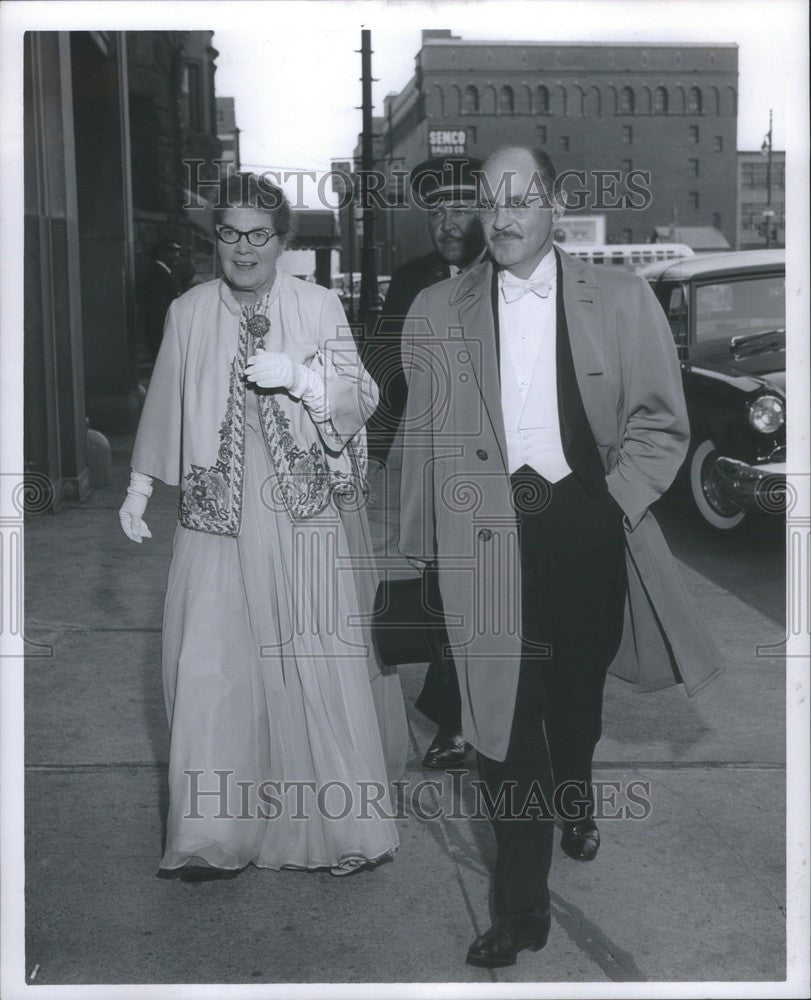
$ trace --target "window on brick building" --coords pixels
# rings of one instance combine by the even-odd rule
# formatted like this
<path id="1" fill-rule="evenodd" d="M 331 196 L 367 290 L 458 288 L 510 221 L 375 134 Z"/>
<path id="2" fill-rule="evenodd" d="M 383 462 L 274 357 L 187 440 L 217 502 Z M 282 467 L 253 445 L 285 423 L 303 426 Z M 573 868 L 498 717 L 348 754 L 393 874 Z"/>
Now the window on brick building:
<path id="1" fill-rule="evenodd" d="M 669 107 L 669 97 L 667 89 L 664 87 L 658 87 L 655 92 L 654 99 L 654 114 L 664 114 L 668 113 Z"/>
<path id="2" fill-rule="evenodd" d="M 723 151 L 724 145 L 723 136 L 714 136 L 714 142 L 713 147 L 715 152 L 719 152 Z"/>
<path id="3" fill-rule="evenodd" d="M 633 233 L 632 229 L 628 228 L 624 228 L 621 232 L 621 242 L 627 244 L 633 243 Z"/>
<path id="4" fill-rule="evenodd" d="M 633 144 L 633 129 L 631 125 L 626 125 L 622 127 L 622 139 L 624 144 Z"/>
<path id="5" fill-rule="evenodd" d="M 465 91 L 463 105 L 463 112 L 470 114 L 474 114 L 479 112 L 479 94 L 477 88 L 470 84 Z"/>
<path id="6" fill-rule="evenodd" d="M 201 84 L 201 67 L 199 62 L 189 62 L 184 65 L 182 80 L 182 102 L 181 109 L 183 125 L 186 130 L 194 132 L 201 132 L 205 130 L 203 118 L 203 106 Z"/>
<path id="7" fill-rule="evenodd" d="M 744 229 L 754 229 L 756 222 L 756 215 L 759 220 L 762 206 L 756 203 L 741 203 L 741 227 Z"/>
<path id="8" fill-rule="evenodd" d="M 569 137 L 564 135 L 560 137 L 559 144 L 560 150 L 565 152 L 570 150 L 570 141 Z"/>
<path id="9" fill-rule="evenodd" d="M 698 126 L 689 126 L 689 136 L 690 142 L 695 143 L 699 143 L 700 135 Z"/>
<path id="10" fill-rule="evenodd" d="M 538 87 L 537 91 L 538 113 L 549 113 L 549 92 L 547 87 L 542 85 Z"/>
<path id="11" fill-rule="evenodd" d="M 619 100 L 619 109 L 620 113 L 633 113 L 635 109 L 635 98 L 633 89 L 627 86 L 621 89 Z"/>
<path id="12" fill-rule="evenodd" d="M 499 109 L 502 114 L 513 114 L 515 108 L 513 88 L 505 84 L 501 90 L 499 100 Z"/>
<path id="13" fill-rule="evenodd" d="M 701 113 L 703 102 L 701 89 L 697 87 L 693 87 L 689 90 L 687 109 L 689 113 Z"/>
<path id="14" fill-rule="evenodd" d="M 694 158 L 688 159 L 688 172 L 690 177 L 697 178 L 699 175 L 699 160 Z"/>
<path id="15" fill-rule="evenodd" d="M 690 204 L 692 209 L 697 210 L 699 207 L 699 192 L 695 191 L 691 191 L 688 196 Z"/>
<path id="16" fill-rule="evenodd" d="M 538 126 L 538 142 L 542 144 L 546 144 L 547 140 L 547 126 L 543 125 Z"/>
<path id="17" fill-rule="evenodd" d="M 766 162 L 752 162 L 742 164 L 742 186 L 745 188 L 765 188 L 767 185 L 767 175 L 768 167 Z M 774 176 L 772 180 L 774 184 Z"/>
<path id="18" fill-rule="evenodd" d="M 631 172 L 633 168 L 631 159 L 623 159 L 621 163 L 621 169 L 623 174 L 627 174 Z"/>

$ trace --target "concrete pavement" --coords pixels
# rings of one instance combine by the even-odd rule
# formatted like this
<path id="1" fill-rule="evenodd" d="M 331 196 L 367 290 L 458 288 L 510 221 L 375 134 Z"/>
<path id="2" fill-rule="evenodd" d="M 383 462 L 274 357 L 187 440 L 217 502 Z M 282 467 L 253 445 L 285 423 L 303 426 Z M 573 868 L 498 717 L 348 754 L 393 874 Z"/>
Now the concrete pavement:
<path id="1" fill-rule="evenodd" d="M 52 648 L 52 655 L 28 661 L 26 680 L 27 975 L 38 964 L 37 983 L 395 983 L 600 982 L 779 980 L 785 976 L 784 751 L 784 673 L 781 661 L 755 657 L 755 646 L 782 639 L 778 626 L 702 575 L 686 569 L 690 586 L 729 659 L 725 676 L 692 701 L 679 689 L 640 696 L 611 681 L 606 693 L 605 735 L 598 748 L 595 776 L 601 782 L 648 782 L 651 808 L 649 818 L 602 821 L 603 846 L 594 864 L 577 864 L 556 849 L 551 878 L 553 925 L 548 946 L 538 954 L 523 952 L 516 967 L 492 973 L 465 965 L 466 946 L 490 923 L 488 893 L 494 845 L 487 821 L 419 818 L 411 809 L 399 825 L 401 847 L 393 863 L 345 880 L 320 873 L 269 872 L 250 868 L 235 881 L 194 885 L 158 880 L 167 737 L 160 678 L 160 625 L 176 507 L 176 491 L 158 485 L 146 516 L 154 538 L 137 548 L 121 534 L 116 513 L 127 482 L 128 441 L 114 441 L 114 485 L 61 515 L 36 518 L 26 526 L 26 636 Z M 401 672 L 412 734 L 406 780 L 439 779 L 441 788 L 424 788 L 423 807 L 453 804 L 449 776 L 422 772 L 419 763 L 433 728 L 412 709 L 424 669 L 406 666 Z M 382 556 L 384 534 L 379 485 L 370 518 Z M 391 557 L 391 571 L 408 572 L 401 560 Z"/>

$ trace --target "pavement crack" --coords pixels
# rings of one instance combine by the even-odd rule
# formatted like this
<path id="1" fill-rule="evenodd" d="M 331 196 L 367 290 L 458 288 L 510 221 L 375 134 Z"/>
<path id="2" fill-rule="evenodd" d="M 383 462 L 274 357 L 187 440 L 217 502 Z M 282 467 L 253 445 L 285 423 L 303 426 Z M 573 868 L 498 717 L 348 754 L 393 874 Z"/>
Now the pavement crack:
<path id="1" fill-rule="evenodd" d="M 482 933 L 469 893 L 462 877 L 460 860 L 466 861 L 464 866 L 476 870 L 473 865 L 466 862 L 474 862 L 473 856 L 466 850 L 462 851 L 455 843 L 444 814 L 438 820 L 432 821 L 421 820 L 421 824 L 429 833 L 450 859 L 454 867 L 454 876 L 460 891 L 473 931 L 474 939 Z M 422 754 L 419 747 L 411 720 L 409 718 L 408 725 L 411 742 L 418 760 Z M 491 983 L 496 983 L 498 980 L 494 970 L 490 969 L 486 972 Z M 435 789 L 431 788 L 431 796 L 434 800 L 433 805 L 438 806 Z M 482 871 L 486 870 L 482 864 Z"/>
<path id="2" fill-rule="evenodd" d="M 617 982 L 644 982 L 650 980 L 637 966 L 631 953 L 621 948 L 613 941 L 577 907 L 555 892 L 550 892 L 553 916 L 573 942 L 578 947 L 601 969 L 610 980 Z"/>

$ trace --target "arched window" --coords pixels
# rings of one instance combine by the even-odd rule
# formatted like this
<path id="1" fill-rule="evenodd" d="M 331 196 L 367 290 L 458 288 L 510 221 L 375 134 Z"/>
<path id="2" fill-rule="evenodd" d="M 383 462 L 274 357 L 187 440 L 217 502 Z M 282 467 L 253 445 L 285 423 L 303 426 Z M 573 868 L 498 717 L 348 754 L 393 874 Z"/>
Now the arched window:
<path id="1" fill-rule="evenodd" d="M 432 98 L 430 111 L 429 113 L 435 116 L 444 117 L 445 113 L 445 106 L 443 90 L 440 86 L 434 85 L 432 92 Z"/>
<path id="2" fill-rule="evenodd" d="M 538 107 L 537 109 L 539 114 L 547 114 L 549 111 L 549 92 L 546 86 L 541 85 L 537 89 L 537 97 Z"/>
<path id="3" fill-rule="evenodd" d="M 447 110 L 449 114 L 454 115 L 461 113 L 462 107 L 462 94 L 460 88 L 456 85 L 452 85 L 449 89 L 449 99 L 447 103 Z"/>
<path id="4" fill-rule="evenodd" d="M 477 114 L 479 111 L 479 94 L 477 88 L 470 84 L 465 91 L 464 98 L 463 111 L 468 114 Z"/>
<path id="5" fill-rule="evenodd" d="M 594 86 L 589 89 L 587 97 L 586 108 L 586 115 L 601 116 L 602 105 L 601 94 L 598 87 Z"/>
<path id="6" fill-rule="evenodd" d="M 512 87 L 506 85 L 501 88 L 499 103 L 499 112 L 503 114 L 513 114 L 515 109 L 514 94 Z"/>
<path id="7" fill-rule="evenodd" d="M 633 113 L 635 109 L 634 92 L 632 88 L 626 86 L 620 91 L 619 106 L 620 113 Z"/>
<path id="8" fill-rule="evenodd" d="M 699 87 L 692 87 L 689 92 L 688 105 L 688 113 L 702 113 L 702 93 Z"/>
<path id="9" fill-rule="evenodd" d="M 661 86 L 656 89 L 654 97 L 654 114 L 667 114 L 669 109 L 669 97 L 667 89 Z"/>

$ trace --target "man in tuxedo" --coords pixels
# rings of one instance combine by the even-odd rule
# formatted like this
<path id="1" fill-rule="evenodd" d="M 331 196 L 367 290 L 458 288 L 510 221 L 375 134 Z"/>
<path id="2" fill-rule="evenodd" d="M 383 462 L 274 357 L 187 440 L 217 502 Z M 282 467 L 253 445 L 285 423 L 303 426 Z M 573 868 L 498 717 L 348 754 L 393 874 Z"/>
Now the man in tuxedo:
<path id="1" fill-rule="evenodd" d="M 483 166 L 480 159 L 459 157 L 440 157 L 424 161 L 412 171 L 410 179 L 415 206 L 426 211 L 429 236 L 434 248 L 431 252 L 413 259 L 398 269 L 392 277 L 378 326 L 366 347 L 364 364 L 380 388 L 380 402 L 367 427 L 370 458 L 385 464 L 394 443 L 405 406 L 407 391 L 401 360 L 401 337 L 404 320 L 417 294 L 425 288 L 462 272 L 479 256 L 483 248 L 481 228 L 475 206 L 477 189 L 475 172 Z M 423 767 L 441 770 L 464 762 L 467 751 L 461 731 L 460 702 L 457 679 L 453 668 L 436 663 L 437 649 L 431 648 L 432 657 L 416 707 L 439 727 L 423 758 Z M 432 580 L 429 574 L 425 585 L 431 594 Z"/>
<path id="2" fill-rule="evenodd" d="M 168 238 L 154 244 L 150 251 L 151 260 L 143 282 L 142 291 L 142 301 L 145 343 L 152 360 L 156 359 L 162 341 L 165 319 L 170 303 L 181 294 L 180 284 L 174 272 L 174 267 L 178 260 L 181 249 L 180 245 Z"/>
<path id="3" fill-rule="evenodd" d="M 403 358 L 408 385 L 401 497 L 401 551 L 413 561 L 436 563 L 450 646 L 459 680 L 464 736 L 475 748 L 497 842 L 492 925 L 468 950 L 468 963 L 488 967 L 512 965 L 521 949 L 542 949 L 551 927 L 547 878 L 552 856 L 554 817 L 562 821 L 561 847 L 572 859 L 592 861 L 600 844 L 591 779 L 592 754 L 601 733 L 602 697 L 607 670 L 646 691 L 682 681 L 691 694 L 719 670 L 712 641 L 691 608 L 687 591 L 648 506 L 669 487 L 687 451 L 689 430 L 677 357 L 667 323 L 647 283 L 634 275 L 580 262 L 552 247 L 553 225 L 564 211 L 547 154 L 511 146 L 495 152 L 483 166 L 479 212 L 490 257 L 451 280 L 420 293 L 405 324 Z"/>

